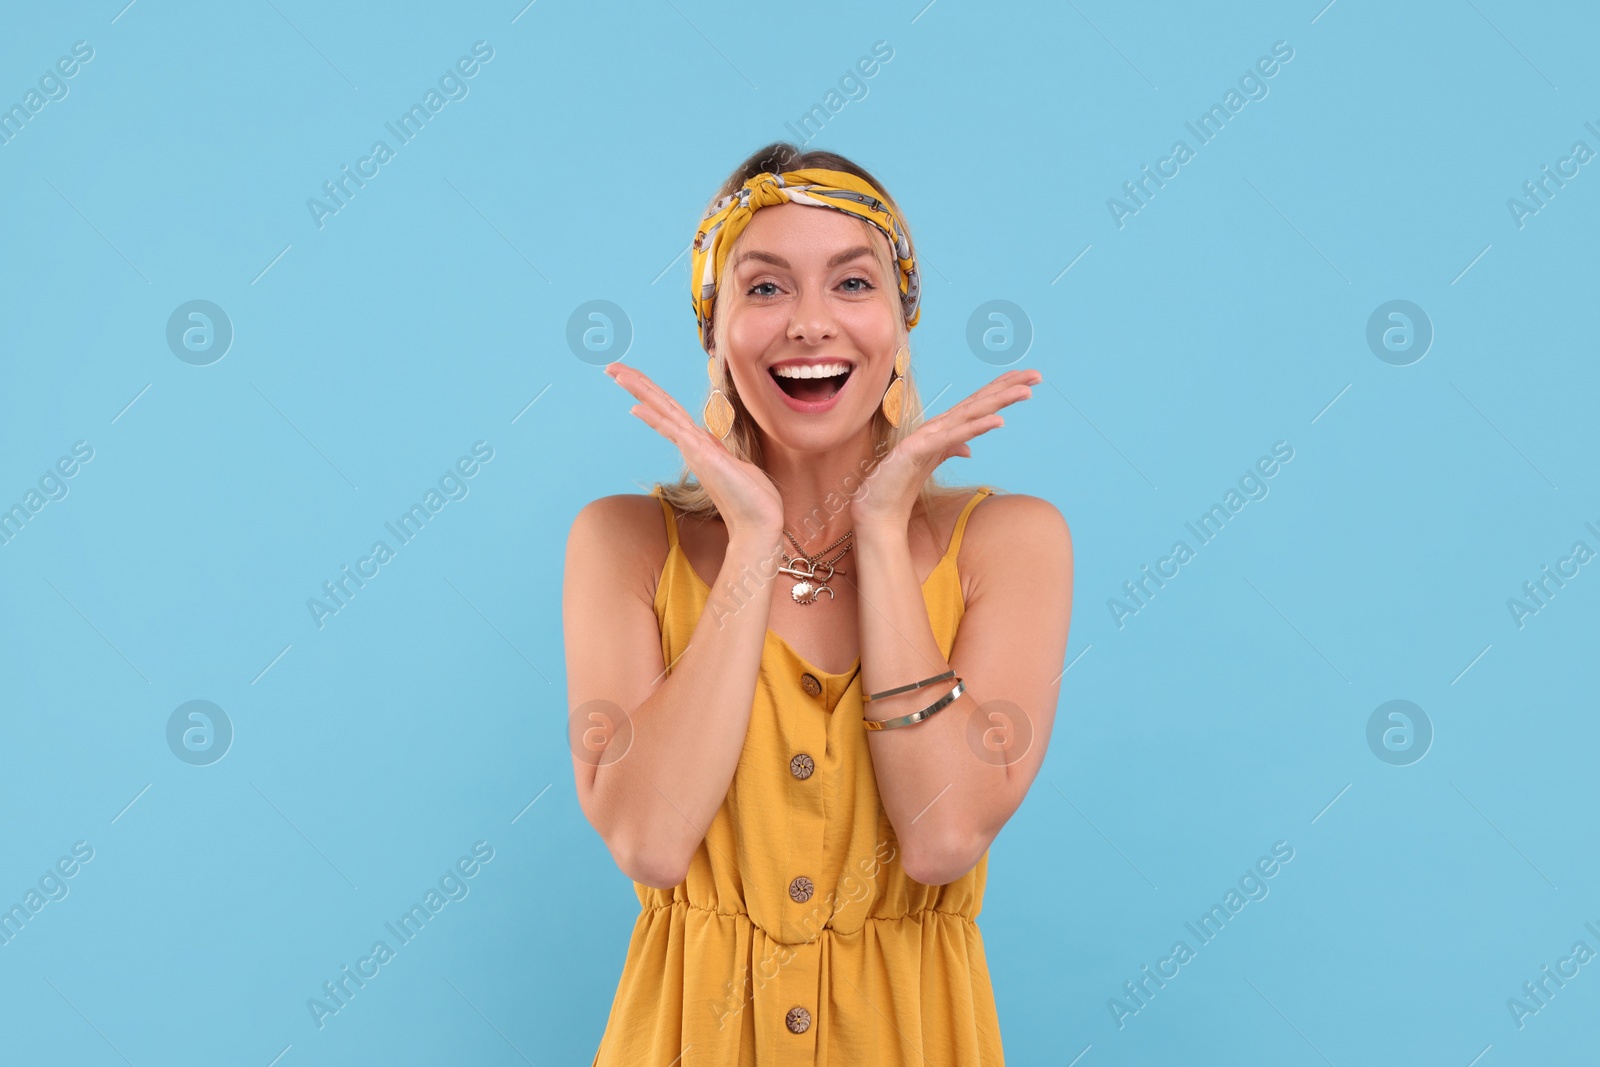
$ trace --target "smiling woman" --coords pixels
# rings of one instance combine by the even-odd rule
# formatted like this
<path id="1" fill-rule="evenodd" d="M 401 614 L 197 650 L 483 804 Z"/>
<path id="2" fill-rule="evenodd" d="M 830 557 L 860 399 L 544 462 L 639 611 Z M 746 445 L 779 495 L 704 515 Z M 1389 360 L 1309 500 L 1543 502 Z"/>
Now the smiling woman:
<path id="1" fill-rule="evenodd" d="M 605 369 L 636 401 L 631 411 L 682 451 L 685 473 L 649 494 L 600 497 L 579 511 L 568 539 L 563 601 L 572 751 L 578 801 L 642 902 L 594 1064 L 1003 1064 L 999 1022 L 979 926 L 990 843 L 1021 803 L 1046 754 L 1072 599 L 1070 538 L 1064 518 L 1048 501 L 980 486 L 939 486 L 933 470 L 1005 422 L 998 410 L 1031 397 L 1037 370 L 1009 370 L 939 416 L 924 420 L 911 378 L 909 332 L 919 318 L 920 287 L 913 245 L 899 209 L 870 174 L 842 157 L 775 144 L 734 171 L 702 219 L 691 263 L 692 301 L 712 383 L 702 425 L 641 371 L 616 362 Z"/>
<path id="2" fill-rule="evenodd" d="M 709 206 L 696 243 L 705 246 L 696 257 L 692 294 L 702 344 L 711 355 L 711 391 L 727 397 L 735 417 L 724 442 L 736 457 L 764 467 L 766 445 L 746 398 L 748 385 L 734 362 L 718 356 L 716 339 L 729 329 L 730 316 L 747 330 L 785 328 L 776 318 L 795 289 L 786 283 L 795 268 L 768 236 L 775 230 L 783 241 L 793 240 L 796 227 L 806 227 L 800 245 L 834 241 L 824 262 L 840 311 L 853 311 L 852 318 L 877 330 L 892 333 L 876 340 L 890 355 L 909 344 L 909 331 L 919 317 L 920 287 L 909 227 L 895 202 L 868 171 L 843 156 L 823 151 L 805 152 L 780 142 L 757 151 L 729 176 Z M 786 169 L 827 168 L 854 181 L 854 188 L 837 191 L 834 203 L 860 212 L 801 210 L 821 197 L 804 193 L 791 201 L 745 186 L 764 173 L 775 178 Z M 901 409 L 914 417 L 891 422 L 886 411 L 873 409 L 867 416 L 870 436 L 880 456 L 914 431 L 921 408 L 912 369 L 901 372 Z M 755 389 L 770 404 L 785 394 L 801 402 L 794 410 L 817 414 L 831 408 L 802 406 L 831 397 L 815 386 L 794 387 L 782 379 L 816 370 L 780 371 L 781 366 L 805 367 L 821 362 L 813 345 L 790 358 L 775 358 L 766 370 L 779 390 Z M 697 520 L 717 514 L 711 498 L 687 466 L 680 476 L 660 489 L 671 505 Z M 717 209 L 750 204 L 752 195 L 770 209 L 751 216 L 731 239 Z M 827 353 L 853 371 L 860 361 L 835 342 Z M 919 496 L 923 509 L 930 508 L 941 486 L 930 477 Z M 848 376 L 835 374 L 840 393 Z M 874 204 L 881 222 L 872 219 Z"/>

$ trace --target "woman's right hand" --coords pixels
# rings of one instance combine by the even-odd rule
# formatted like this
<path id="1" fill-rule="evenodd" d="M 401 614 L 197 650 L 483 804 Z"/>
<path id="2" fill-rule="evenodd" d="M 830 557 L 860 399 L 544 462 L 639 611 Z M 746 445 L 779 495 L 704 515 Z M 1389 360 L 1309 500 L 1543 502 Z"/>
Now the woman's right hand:
<path id="1" fill-rule="evenodd" d="M 776 541 L 783 528 L 782 498 L 774 484 L 762 469 L 733 455 L 720 440 L 693 420 L 680 404 L 640 370 L 618 361 L 606 365 L 603 370 L 640 402 L 629 409 L 679 449 L 687 467 L 706 490 L 728 530 L 731 539 L 738 532 Z"/>

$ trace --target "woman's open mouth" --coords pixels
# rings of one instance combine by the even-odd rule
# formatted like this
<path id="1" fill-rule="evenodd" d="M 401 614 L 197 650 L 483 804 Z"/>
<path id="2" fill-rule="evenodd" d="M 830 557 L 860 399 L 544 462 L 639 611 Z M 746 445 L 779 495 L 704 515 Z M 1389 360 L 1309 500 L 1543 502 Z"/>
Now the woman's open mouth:
<path id="1" fill-rule="evenodd" d="M 853 371 L 853 365 L 842 360 L 809 364 L 792 363 L 769 368 L 769 374 L 783 394 L 792 401 L 790 406 L 799 410 L 814 411 L 825 410 L 838 395 Z"/>

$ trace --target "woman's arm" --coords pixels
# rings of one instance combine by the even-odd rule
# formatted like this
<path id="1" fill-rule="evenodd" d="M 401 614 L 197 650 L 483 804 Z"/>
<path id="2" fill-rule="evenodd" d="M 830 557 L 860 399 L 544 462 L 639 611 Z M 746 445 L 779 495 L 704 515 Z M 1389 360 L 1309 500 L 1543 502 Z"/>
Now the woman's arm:
<path id="1" fill-rule="evenodd" d="M 617 495 L 594 500 L 577 514 L 568 538 L 563 589 L 563 619 L 568 681 L 569 731 L 579 803 L 623 872 L 640 883 L 666 889 L 681 882 L 730 785 L 746 737 L 774 584 L 754 579 L 759 559 L 777 552 L 779 541 L 734 532 L 713 590 L 738 581 L 751 593 L 736 612 L 710 598 L 691 639 L 668 675 L 662 658 L 660 629 L 653 608 L 655 574 L 650 563 L 662 541 L 655 524 L 640 523 L 637 496 Z"/>
<path id="2" fill-rule="evenodd" d="M 867 734 L 881 800 L 899 839 L 906 874 L 925 885 L 945 885 L 971 870 L 1021 802 L 1042 764 L 1054 718 L 1069 627 L 1072 586 L 1071 539 L 1065 520 L 1051 503 L 1031 496 L 1005 494 L 988 498 L 973 509 L 960 552 L 972 587 L 948 663 L 940 653 L 911 560 L 907 530 L 873 527 L 857 530 L 863 694 L 894 688 L 951 670 L 965 682 L 961 697 L 923 722 Z M 952 690 L 954 679 L 864 704 L 867 719 L 889 719 L 924 708 Z"/>

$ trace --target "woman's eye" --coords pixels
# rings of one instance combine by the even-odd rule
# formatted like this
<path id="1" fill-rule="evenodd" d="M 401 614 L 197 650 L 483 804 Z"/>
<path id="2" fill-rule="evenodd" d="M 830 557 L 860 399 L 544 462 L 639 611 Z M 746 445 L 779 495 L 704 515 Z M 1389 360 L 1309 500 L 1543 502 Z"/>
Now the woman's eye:
<path id="1" fill-rule="evenodd" d="M 853 276 L 842 281 L 839 285 L 848 286 L 852 282 L 859 283 L 857 287 L 845 289 L 851 293 L 863 293 L 874 288 L 869 279 L 859 276 Z M 747 296 L 766 297 L 777 295 L 773 292 L 760 290 L 777 288 L 776 283 L 769 281 L 763 281 L 750 286 L 747 290 Z"/>

